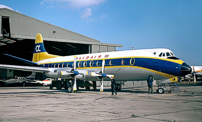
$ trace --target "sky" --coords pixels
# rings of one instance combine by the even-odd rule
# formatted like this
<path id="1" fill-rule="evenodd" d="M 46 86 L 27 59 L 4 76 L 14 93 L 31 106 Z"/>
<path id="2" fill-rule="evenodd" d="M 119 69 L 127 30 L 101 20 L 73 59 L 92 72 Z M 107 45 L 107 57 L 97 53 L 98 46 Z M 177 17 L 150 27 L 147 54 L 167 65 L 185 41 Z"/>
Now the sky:
<path id="1" fill-rule="evenodd" d="M 101 41 L 102 43 L 117 44 L 124 45 L 115 49 L 119 50 L 129 50 L 133 47 L 136 49 L 163 48 L 167 48 L 173 51 L 176 56 L 191 65 L 202 65 L 202 0 L 0 0 L 0 8 L 5 7 L 12 10 L 37 19 L 60 27 L 92 38 Z"/>

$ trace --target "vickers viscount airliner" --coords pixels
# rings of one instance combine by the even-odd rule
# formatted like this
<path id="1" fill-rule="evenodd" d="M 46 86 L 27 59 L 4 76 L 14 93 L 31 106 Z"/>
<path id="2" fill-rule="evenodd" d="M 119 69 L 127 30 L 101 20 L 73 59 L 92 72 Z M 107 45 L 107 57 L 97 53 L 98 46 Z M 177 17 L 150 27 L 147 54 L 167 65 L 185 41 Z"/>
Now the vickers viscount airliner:
<path id="1" fill-rule="evenodd" d="M 58 89 L 60 89 L 62 84 L 66 84 L 66 89 L 71 92 L 77 90 L 76 83 L 75 81 L 102 81 L 101 90 L 103 92 L 103 81 L 110 81 L 109 77 L 114 77 L 118 81 L 140 81 L 147 80 L 149 76 L 153 76 L 156 80 L 169 79 L 178 76 L 183 76 L 191 72 L 191 67 L 183 61 L 175 57 L 174 53 L 168 49 L 144 49 L 136 50 L 120 51 L 97 53 L 87 54 L 67 56 L 61 56 L 49 54 L 46 51 L 43 42 L 42 35 L 38 33 L 36 37 L 34 50 L 32 62 L 27 60 L 6 54 L 9 56 L 25 62 L 35 66 L 26 66 L 4 65 L 0 65 L 0 68 L 2 68 L 18 70 L 44 73 L 46 76 L 54 78 L 60 78 L 65 80 L 58 81 L 57 84 Z"/>

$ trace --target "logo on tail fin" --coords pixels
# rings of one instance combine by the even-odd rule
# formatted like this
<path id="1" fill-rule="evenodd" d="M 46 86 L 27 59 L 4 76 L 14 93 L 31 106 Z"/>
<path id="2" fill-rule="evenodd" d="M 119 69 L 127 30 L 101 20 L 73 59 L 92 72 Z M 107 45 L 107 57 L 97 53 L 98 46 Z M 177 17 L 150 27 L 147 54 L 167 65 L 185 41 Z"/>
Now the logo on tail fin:
<path id="1" fill-rule="evenodd" d="M 36 45 L 35 50 L 36 52 L 40 52 L 41 51 L 40 48 L 41 45 Z"/>
<path id="2" fill-rule="evenodd" d="M 34 53 L 37 53 L 46 52 L 45 48 L 44 47 L 43 43 L 37 43 L 36 45 L 35 43 Z"/>

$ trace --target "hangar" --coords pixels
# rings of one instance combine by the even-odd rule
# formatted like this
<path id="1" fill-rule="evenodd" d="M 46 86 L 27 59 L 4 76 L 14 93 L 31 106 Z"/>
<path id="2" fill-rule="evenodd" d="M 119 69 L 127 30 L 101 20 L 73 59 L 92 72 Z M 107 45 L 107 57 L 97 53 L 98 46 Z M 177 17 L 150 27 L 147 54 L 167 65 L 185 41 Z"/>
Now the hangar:
<path id="1" fill-rule="evenodd" d="M 8 57 L 1 54 L 4 53 L 12 55 L 23 58 L 28 60 L 32 60 L 32 56 L 34 48 L 34 44 L 35 38 L 37 33 L 41 33 L 43 35 L 44 43 L 46 50 L 51 54 L 61 55 L 63 56 L 79 54 L 94 53 L 110 51 L 115 51 L 117 47 L 123 47 L 122 45 L 116 44 L 112 44 L 102 43 L 99 41 L 83 35 L 56 26 L 19 13 L 6 8 L 0 8 L 0 26 L 1 30 L 0 37 L 0 64 L 4 64 L 25 65 L 24 63 L 14 60 Z M 14 77 L 15 75 L 20 76 L 25 76 L 29 74 L 26 72 L 7 70 L 0 70 L 0 79 L 7 77 Z M 43 79 L 43 75 L 37 75 L 37 79 Z"/>

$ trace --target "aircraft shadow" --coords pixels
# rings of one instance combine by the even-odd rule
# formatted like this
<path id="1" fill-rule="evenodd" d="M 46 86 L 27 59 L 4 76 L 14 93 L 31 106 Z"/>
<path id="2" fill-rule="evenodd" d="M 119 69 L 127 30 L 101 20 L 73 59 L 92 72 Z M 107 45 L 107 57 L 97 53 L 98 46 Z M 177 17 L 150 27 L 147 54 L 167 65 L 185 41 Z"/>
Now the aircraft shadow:
<path id="1" fill-rule="evenodd" d="M 1 93 L 0 91 L 0 94 L 31 94 L 35 93 L 46 94 L 59 94 L 57 93 L 62 92 L 72 94 L 66 91 L 68 90 L 63 89 L 59 90 L 55 89 L 53 89 L 49 91 L 49 88 L 47 87 L 19 87 L 21 88 L 13 87 L 8 87 L 8 89 L 13 89 L 11 90 L 15 89 L 20 90 L 18 89 L 25 90 L 25 91 L 19 91 L 21 92 L 16 91 L 15 93 L 15 91 L 9 92 L 3 92 Z M 123 93 L 125 92 L 128 93 L 126 92 L 131 93 L 147 93 L 147 89 L 146 87 L 145 91 L 141 91 L 143 90 L 138 87 L 129 87 L 127 88 L 122 88 L 122 90 L 121 91 L 117 91 L 117 93 Z M 84 93 L 85 91 L 92 92 L 100 92 L 100 89 L 98 89 L 95 91 L 91 89 L 92 90 L 80 89 L 76 92 L 79 93 Z M 107 92 L 111 93 L 111 88 L 107 88 L 102 92 Z M 28 90 L 32 89 L 41 90 L 39 91 L 26 91 L 26 88 Z"/>

